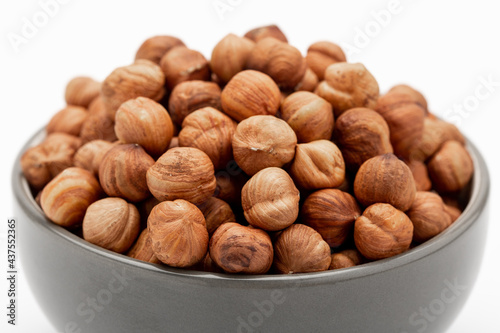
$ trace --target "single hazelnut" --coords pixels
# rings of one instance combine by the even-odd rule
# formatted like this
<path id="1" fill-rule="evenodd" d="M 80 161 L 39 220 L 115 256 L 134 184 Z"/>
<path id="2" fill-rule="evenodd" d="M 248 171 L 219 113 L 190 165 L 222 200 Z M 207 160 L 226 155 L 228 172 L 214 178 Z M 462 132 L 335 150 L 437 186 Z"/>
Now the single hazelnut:
<path id="1" fill-rule="evenodd" d="M 241 206 L 241 191 L 246 182 L 250 179 L 239 167 L 234 161 L 233 161 L 228 164 L 228 170 L 221 170 L 215 173 L 216 179 L 216 189 L 213 196 L 223 200 L 231 205 Z"/>
<path id="2" fill-rule="evenodd" d="M 412 173 L 416 186 L 417 191 L 429 191 L 432 187 L 432 183 L 428 174 L 427 165 L 423 162 L 419 160 L 412 160 L 408 161 L 405 161 Z"/>
<path id="3" fill-rule="evenodd" d="M 83 123 L 85 122 L 89 115 L 88 111 L 83 107 L 70 105 L 61 110 L 54 115 L 46 126 L 46 132 L 49 134 L 58 132 L 72 135 L 79 136 L 82 128 Z"/>
<path id="4" fill-rule="evenodd" d="M 270 25 L 266 26 L 263 26 L 255 28 L 245 33 L 244 37 L 248 38 L 253 41 L 256 42 L 260 41 L 262 39 L 269 37 L 273 37 L 283 42 L 288 42 L 287 38 L 286 37 L 279 27 L 275 25 Z"/>
<path id="5" fill-rule="evenodd" d="M 148 218 L 148 229 L 154 254 L 162 262 L 173 267 L 186 267 L 191 266 L 204 259 L 207 253 L 209 237 L 204 218 L 202 212 L 194 205 L 184 200 L 180 199 L 173 201 L 164 201 L 155 206 Z"/>
<path id="6" fill-rule="evenodd" d="M 247 59 L 255 44 L 253 41 L 245 37 L 239 37 L 232 33 L 225 36 L 214 48 L 212 52 L 210 64 L 212 72 L 216 74 L 219 80 L 223 83 L 227 83 L 232 77 L 246 68 Z"/>
<path id="7" fill-rule="evenodd" d="M 179 38 L 172 36 L 164 35 L 160 35 L 151 37 L 144 41 L 139 48 L 136 53 L 135 60 L 144 59 L 151 61 L 157 64 L 159 64 L 162 57 L 170 50 L 174 47 L 179 46 L 186 46 Z"/>
<path id="8" fill-rule="evenodd" d="M 301 81 L 295 86 L 294 90 L 297 91 L 306 91 L 313 92 L 316 88 L 319 82 L 319 80 L 316 74 L 308 67 L 307 67 L 303 77 Z"/>
<path id="9" fill-rule="evenodd" d="M 293 181 L 286 171 L 282 169 L 274 167 L 270 167 L 260 171 L 253 176 L 244 186 L 241 193 L 242 207 L 244 211 L 244 215 L 249 224 L 255 227 L 270 231 L 276 231 L 284 229 L 294 223 L 298 217 L 300 194 Z"/>
<path id="10" fill-rule="evenodd" d="M 103 140 L 111 142 L 116 141 L 117 139 L 114 129 L 114 119 L 109 116 L 101 97 L 99 95 L 89 106 L 87 119 L 83 123 L 80 133 L 80 137 L 84 143 L 94 140 Z"/>
<path id="11" fill-rule="evenodd" d="M 72 227 L 82 223 L 85 213 L 88 207 L 101 196 L 102 190 L 97 180 L 89 171 L 75 167 L 70 167 L 65 169 L 48 183 L 43 189 L 40 199 L 42 209 L 47 217 L 53 222 L 64 227 Z"/>
<path id="12" fill-rule="evenodd" d="M 148 229 L 146 227 L 140 234 L 138 238 L 132 248 L 128 251 L 127 256 L 136 259 L 146 262 L 158 264 L 162 262 L 156 257 L 152 248 L 152 242 L 149 233 Z"/>
<path id="13" fill-rule="evenodd" d="M 94 202 L 87 208 L 82 225 L 83 237 L 86 241 L 112 251 L 119 253 L 124 253 L 133 245 L 140 231 L 140 218 L 138 210 L 135 206 L 120 198 L 109 197 Z"/>
<path id="14" fill-rule="evenodd" d="M 388 94 L 394 93 L 407 96 L 403 99 L 409 102 L 411 101 L 411 102 L 420 106 L 425 110 L 428 110 L 428 104 L 426 99 L 424 95 L 420 92 L 412 87 L 409 86 L 405 84 L 400 84 L 393 86 L 388 92 Z"/>
<path id="15" fill-rule="evenodd" d="M 240 122 L 236 128 L 232 143 L 234 159 L 244 172 L 249 175 L 253 175 L 264 168 L 271 167 L 281 167 L 293 160 L 297 143 L 297 138 L 295 132 L 285 121 L 269 115 L 263 115 L 259 116 L 253 116 Z"/>
<path id="16" fill-rule="evenodd" d="M 354 239 L 356 247 L 364 257 L 373 260 L 388 258 L 404 252 L 409 249 L 413 235 L 413 224 L 406 214 L 399 210 L 389 204 L 383 203 L 378 203 L 368 207 L 363 213 L 355 222 L 354 229 Z"/>
<path id="17" fill-rule="evenodd" d="M 160 62 L 161 69 L 165 75 L 166 84 L 169 90 L 171 90 L 178 84 L 185 81 L 195 80 L 210 81 L 210 69 L 208 60 L 200 52 L 188 48 L 184 46 L 176 46 L 169 50 L 162 58 Z"/>
<path id="18" fill-rule="evenodd" d="M 310 92 L 301 91 L 293 93 L 284 99 L 281 105 L 281 118 L 286 121 L 291 128 L 296 132 L 298 143 L 303 143 L 321 139 L 330 140 L 334 126 L 334 118 L 331 105 L 324 99 Z"/>
<path id="19" fill-rule="evenodd" d="M 74 161 L 74 166 L 82 168 L 87 170 L 91 172 L 94 176 L 98 176 L 100 160 L 96 160 L 96 156 L 99 156 L 101 160 L 105 153 L 113 147 L 113 143 L 107 141 L 101 140 L 93 140 L 86 143 L 79 148 L 76 152 L 73 159 Z"/>
<path id="20" fill-rule="evenodd" d="M 327 41 L 321 41 L 311 44 L 307 51 L 306 60 L 308 65 L 311 69 L 317 76 L 319 80 L 324 80 L 325 70 L 331 65 L 335 63 L 342 62 L 346 62 L 346 58 L 345 54 L 340 46 L 331 42 Z"/>
<path id="21" fill-rule="evenodd" d="M 198 207 L 202 212 L 205 218 L 207 229 L 210 236 L 221 224 L 229 222 L 235 222 L 236 218 L 230 205 L 224 201 L 215 197 L 211 197 L 204 203 Z"/>
<path id="22" fill-rule="evenodd" d="M 444 206 L 445 212 L 450 216 L 451 222 L 452 223 L 456 221 L 459 218 L 462 213 L 462 212 L 459 208 L 445 203 Z"/>
<path id="23" fill-rule="evenodd" d="M 354 222 L 361 214 L 359 206 L 354 197 L 348 193 L 337 189 L 323 189 L 312 193 L 307 197 L 301 208 L 301 218 L 302 222 L 316 230 L 331 247 L 335 248 L 341 246 L 352 234 Z"/>
<path id="24" fill-rule="evenodd" d="M 222 109 L 228 115 L 237 121 L 241 121 L 255 115 L 275 115 L 279 108 L 281 101 L 281 93 L 279 88 L 270 76 L 264 73 L 252 70 L 245 70 L 235 75 L 228 83 L 222 91 L 221 98 Z"/>
<path id="25" fill-rule="evenodd" d="M 80 106 L 86 108 L 88 108 L 92 101 L 99 96 L 101 88 L 101 83 L 89 77 L 76 77 L 69 81 L 66 87 L 65 94 L 65 100 L 68 105 Z"/>
<path id="26" fill-rule="evenodd" d="M 331 255 L 331 263 L 329 268 L 330 270 L 346 268 L 356 266 L 361 264 L 364 262 L 364 258 L 358 250 L 354 249 L 347 249 Z"/>
<path id="27" fill-rule="evenodd" d="M 263 230 L 245 226 L 235 223 L 224 223 L 215 231 L 210 240 L 209 249 L 210 256 L 215 263 L 227 273 L 264 274 L 268 272 L 271 267 L 273 260 L 273 245 L 268 234 Z"/>
<path id="28" fill-rule="evenodd" d="M 207 154 L 196 148 L 186 147 L 171 148 L 159 158 L 151 167 L 147 172 L 147 185 L 152 194 L 160 201 L 182 199 L 186 200 L 196 205 L 200 205 L 209 199 L 214 193 L 216 186 L 216 182 L 213 164 Z"/>
<path id="29" fill-rule="evenodd" d="M 400 210 L 405 211 L 409 209 L 415 197 L 416 187 L 414 179 L 410 169 L 404 162 L 400 160 L 393 154 L 384 154 L 372 158 L 363 163 L 357 173 L 354 182 L 354 193 L 359 202 L 365 206 L 369 206 L 375 203 L 388 203 Z"/>

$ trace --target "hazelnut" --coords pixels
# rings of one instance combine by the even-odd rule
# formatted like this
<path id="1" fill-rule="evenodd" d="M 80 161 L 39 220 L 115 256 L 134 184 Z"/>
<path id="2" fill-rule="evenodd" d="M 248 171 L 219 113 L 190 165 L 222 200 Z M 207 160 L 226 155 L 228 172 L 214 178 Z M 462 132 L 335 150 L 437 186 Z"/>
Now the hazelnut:
<path id="1" fill-rule="evenodd" d="M 246 182 L 250 179 L 237 165 L 234 161 L 229 163 L 229 172 L 223 171 L 216 172 L 216 189 L 213 196 L 225 201 L 231 205 L 241 206 L 241 191 Z"/>
<path id="2" fill-rule="evenodd" d="M 245 37 L 239 37 L 232 33 L 225 36 L 214 48 L 212 52 L 210 64 L 213 74 L 214 72 L 222 83 L 227 83 L 232 77 L 246 68 L 247 59 L 255 44 L 253 41 Z"/>
<path id="3" fill-rule="evenodd" d="M 306 91 L 313 92 L 316 88 L 319 82 L 317 75 L 308 67 L 307 67 L 303 77 L 301 81 L 295 86 L 294 90 L 297 91 Z"/>
<path id="4" fill-rule="evenodd" d="M 69 81 L 66 87 L 65 94 L 65 100 L 68 105 L 80 106 L 86 108 L 90 105 L 93 100 L 99 96 L 101 88 L 101 83 L 96 81 L 89 77 L 76 77 Z"/>
<path id="5" fill-rule="evenodd" d="M 82 125 L 80 133 L 80 137 L 84 143 L 94 140 L 103 140 L 111 142 L 116 141 L 117 139 L 114 129 L 114 119 L 108 115 L 101 97 L 97 97 L 90 105 L 88 111 L 89 115 Z"/>
<path id="6" fill-rule="evenodd" d="M 172 267 L 186 267 L 194 265 L 203 259 L 207 253 L 209 237 L 204 218 L 202 212 L 194 205 L 182 199 L 172 201 L 164 201 L 155 206 L 148 218 L 148 229 L 151 240 L 153 252 L 160 261 Z"/>
<path id="7" fill-rule="evenodd" d="M 274 260 L 273 265 L 278 273 L 284 274 L 305 273 L 323 271 L 328 270 L 331 262 L 330 247 L 322 238 L 320 234 L 313 229 L 305 225 L 299 224 L 294 224 L 282 231 L 277 237 L 274 243 Z"/>
<path id="8" fill-rule="evenodd" d="M 398 84 L 400 85 L 393 86 L 388 92 L 388 94 L 395 93 L 400 95 L 404 95 L 406 96 L 405 100 L 409 102 L 411 102 L 420 106 L 425 110 L 428 110 L 428 106 L 426 98 L 424 97 L 422 93 L 421 93 L 415 89 L 407 85 L 403 84 Z"/>
<path id="9" fill-rule="evenodd" d="M 186 200 L 196 205 L 202 204 L 212 196 L 216 187 L 216 180 L 214 174 L 214 168 L 209 156 L 197 148 L 185 147 L 178 147 L 169 150 L 161 156 L 147 172 L 147 184 L 154 197 L 161 201 L 169 200 L 182 199 Z"/>
<path id="10" fill-rule="evenodd" d="M 65 227 L 72 227 L 80 224 L 83 220 L 86 211 L 90 204 L 99 199 L 102 191 L 98 181 L 89 171 L 75 167 L 69 167 L 64 170 L 49 182 L 43 189 L 40 200 L 42 208 L 45 214 L 50 220 L 59 225 Z"/>
<path id="11" fill-rule="evenodd" d="M 144 59 L 151 61 L 157 64 L 159 64 L 162 57 L 170 50 L 174 47 L 179 46 L 186 46 L 179 38 L 173 36 L 163 35 L 151 37 L 144 41 L 139 48 L 136 53 L 135 60 Z"/>
<path id="12" fill-rule="evenodd" d="M 345 166 L 343 157 L 341 152 L 333 142 L 326 140 L 318 140 L 307 143 L 298 144 L 296 148 L 295 157 L 289 169 L 290 175 L 298 187 L 302 189 L 311 190 L 336 187 L 341 185 L 345 178 Z"/>
<path id="13" fill-rule="evenodd" d="M 279 88 L 273 80 L 266 74 L 252 70 L 245 70 L 235 75 L 228 83 L 222 91 L 221 98 L 222 109 L 228 115 L 237 121 L 241 121 L 255 115 L 275 115 L 279 108 L 281 100 L 281 93 Z"/>
<path id="14" fill-rule="evenodd" d="M 283 42 L 288 42 L 287 38 L 286 37 L 279 27 L 275 25 L 267 25 L 269 26 L 264 26 L 255 28 L 245 33 L 244 37 L 248 38 L 253 41 L 256 42 L 260 41 L 262 39 L 269 37 L 273 37 Z"/>
<path id="15" fill-rule="evenodd" d="M 253 116 L 240 122 L 236 128 L 232 143 L 234 158 L 243 171 L 249 175 L 253 175 L 264 168 L 271 167 L 281 167 L 290 162 L 294 158 L 297 139 L 295 132 L 285 121 L 272 116 L 260 115 L 262 116 Z"/>
<path id="16" fill-rule="evenodd" d="M 162 58 L 160 62 L 161 69 L 165 75 L 166 85 L 171 90 L 178 84 L 185 81 L 195 80 L 210 81 L 210 69 L 208 60 L 199 52 L 188 48 L 184 46 L 176 46 L 167 52 Z"/>
<path id="17" fill-rule="evenodd" d="M 120 144 L 109 149 L 103 157 L 99 167 L 99 180 L 102 187 L 108 196 L 116 197 L 120 197 L 132 202 L 138 202 L 143 200 L 150 196 L 146 180 L 146 171 L 155 163 L 153 158 L 146 153 L 143 148 L 135 144 Z"/>
<path id="18" fill-rule="evenodd" d="M 216 170 L 225 168 L 227 164 L 231 161 L 233 156 L 232 149 L 232 140 L 236 127 L 236 123 L 229 117 L 216 109 L 209 107 L 205 107 L 190 114 L 185 118 L 182 125 L 182 129 L 179 134 L 179 146 L 184 147 L 190 147 L 197 148 L 206 153 L 211 160 Z"/>
<path id="19" fill-rule="evenodd" d="M 241 193 L 242 207 L 244 211 L 244 215 L 249 224 L 255 227 L 270 231 L 276 231 L 284 229 L 294 223 L 298 217 L 300 194 L 287 172 L 282 169 L 274 167 L 270 167 L 260 171 L 253 176 L 244 186 Z"/>
<path id="20" fill-rule="evenodd" d="M 351 267 L 362 264 L 364 261 L 364 259 L 359 251 L 355 249 L 347 249 L 331 255 L 331 263 L 329 268 L 330 270 L 346 268 Z"/>
<path id="21" fill-rule="evenodd" d="M 231 222 L 235 222 L 236 220 L 235 216 L 229 204 L 222 200 L 215 197 L 211 197 L 204 203 L 198 207 L 202 212 L 205 218 L 207 229 L 210 236 L 217 228 L 224 223 Z"/>
<path id="22" fill-rule="evenodd" d="M 152 242 L 149 233 L 148 229 L 144 229 L 140 234 L 137 240 L 131 249 L 128 251 L 127 256 L 139 260 L 156 264 L 160 264 L 161 262 L 155 255 L 152 248 Z"/>
<path id="23" fill-rule="evenodd" d="M 207 253 L 204 259 L 196 264 L 192 266 L 186 268 L 189 269 L 199 271 L 215 273 L 224 273 L 224 272 L 211 258 L 209 253 Z"/>
<path id="24" fill-rule="evenodd" d="M 167 150 L 173 148 L 179 147 L 179 141 L 178 136 L 174 136 L 171 141 Z"/>
<path id="25" fill-rule="evenodd" d="M 343 62 L 333 64 L 327 67 L 324 80 L 319 83 L 315 91 L 315 93 L 326 100 L 332 105 L 335 117 L 337 118 L 345 111 L 352 108 L 359 107 L 374 108 L 379 96 L 379 87 L 377 82 L 371 73 L 366 68 L 363 64 L 357 63 L 348 63 Z"/>
<path id="26" fill-rule="evenodd" d="M 357 248 L 363 256 L 369 259 L 374 260 L 386 258 L 402 253 L 409 249 L 413 235 L 413 224 L 406 214 L 390 205 L 385 203 L 378 203 L 368 207 L 363 213 L 355 222 L 354 229 L 354 240 Z"/>
<path id="27" fill-rule="evenodd" d="M 87 208 L 82 225 L 83 237 L 86 241 L 112 251 L 119 253 L 123 253 L 129 249 L 134 243 L 140 231 L 140 217 L 137 208 L 123 199 L 109 197 L 94 202 Z"/>
<path id="28" fill-rule="evenodd" d="M 316 230 L 331 247 L 336 248 L 343 244 L 352 233 L 354 222 L 362 213 L 354 197 L 348 193 L 337 189 L 323 189 L 313 193 L 307 197 L 301 209 L 301 216 L 302 222 Z"/>
<path id="29" fill-rule="evenodd" d="M 79 148 L 76 152 L 74 156 L 74 166 L 82 168 L 87 170 L 91 172 L 94 176 L 98 175 L 100 163 L 104 154 L 114 146 L 113 144 L 107 141 L 101 140 L 93 140 L 86 143 Z M 99 159 L 95 159 L 98 155 Z"/>
<path id="30" fill-rule="evenodd" d="M 450 216 L 451 222 L 452 223 L 456 221 L 460 216 L 462 212 L 459 208 L 445 203 L 444 206 L 445 212 Z"/>
<path id="31" fill-rule="evenodd" d="M 235 223 L 224 223 L 215 231 L 210 240 L 209 249 L 210 256 L 215 263 L 227 273 L 264 274 L 270 270 L 273 260 L 273 245 L 269 236 L 265 231 L 256 228 L 248 227 Z"/>
<path id="32" fill-rule="evenodd" d="M 85 122 L 89 115 L 89 114 L 85 108 L 78 106 L 68 106 L 58 112 L 51 118 L 49 122 L 46 126 L 46 132 L 49 134 L 57 132 L 64 133 L 76 136 L 79 136 L 82 128 L 83 123 Z"/>
<path id="33" fill-rule="evenodd" d="M 330 140 L 334 126 L 334 118 L 331 105 L 326 101 L 320 97 L 310 92 L 301 91 L 293 93 L 284 99 L 281 105 L 281 118 L 286 121 L 291 128 L 295 131 L 299 143 L 309 142 L 322 139 Z"/>
<path id="34" fill-rule="evenodd" d="M 416 186 L 417 191 L 429 191 L 432 187 L 432 183 L 428 174 L 427 165 L 423 162 L 419 160 L 413 160 L 409 161 L 405 161 L 412 173 Z"/>
<path id="35" fill-rule="evenodd" d="M 400 210 L 405 211 L 410 208 L 415 196 L 416 190 L 415 182 L 411 171 L 408 166 L 393 154 L 384 154 L 372 158 L 363 163 L 356 175 L 354 182 L 354 193 L 359 202 L 365 206 L 368 206 L 375 203 L 388 203 Z"/>
<path id="36" fill-rule="evenodd" d="M 311 69 L 317 76 L 319 80 L 324 80 L 324 75 L 327 68 L 332 64 L 340 62 L 346 62 L 346 57 L 341 47 L 338 46 L 338 45 L 328 41 L 319 41 L 310 45 L 307 52 L 306 59 L 308 65 Z"/>
<path id="37" fill-rule="evenodd" d="M 173 124 L 167 111 L 163 106 L 148 98 L 142 97 L 130 100 L 122 104 L 117 111 L 115 117 L 115 133 L 119 140 L 124 143 L 133 143 L 141 145 L 149 155 L 156 157 L 161 155 L 166 151 L 173 136 Z"/>

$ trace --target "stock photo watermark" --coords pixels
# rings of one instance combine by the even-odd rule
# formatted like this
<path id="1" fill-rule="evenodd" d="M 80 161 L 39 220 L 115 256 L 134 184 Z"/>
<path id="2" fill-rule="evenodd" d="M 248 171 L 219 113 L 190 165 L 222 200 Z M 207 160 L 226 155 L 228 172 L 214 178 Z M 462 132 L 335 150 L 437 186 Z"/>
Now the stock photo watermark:
<path id="1" fill-rule="evenodd" d="M 224 21 L 229 13 L 231 13 L 245 1 L 242 0 L 216 0 L 212 2 L 212 6 L 218 16 L 220 20 Z"/>

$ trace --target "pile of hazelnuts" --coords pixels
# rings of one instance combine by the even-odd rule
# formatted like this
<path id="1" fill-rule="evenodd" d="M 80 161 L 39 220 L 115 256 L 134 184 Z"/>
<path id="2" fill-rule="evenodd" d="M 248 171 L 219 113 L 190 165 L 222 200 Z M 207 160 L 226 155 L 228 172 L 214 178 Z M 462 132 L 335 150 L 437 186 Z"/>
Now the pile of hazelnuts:
<path id="1" fill-rule="evenodd" d="M 381 95 L 377 81 L 362 63 L 349 63 L 340 46 L 325 40 L 312 44 L 304 55 L 289 43 L 281 30 L 273 25 L 255 28 L 241 37 L 230 33 L 215 45 L 210 60 L 174 36 L 157 36 L 147 39 L 139 48 L 132 64 L 114 69 L 101 83 L 89 77 L 76 77 L 68 83 L 65 93 L 66 106 L 54 115 L 45 128 L 46 136 L 42 142 L 26 150 L 21 159 L 22 170 L 37 202 L 48 219 L 98 246 L 140 260 L 172 267 L 221 273 L 263 274 L 268 273 L 304 273 L 344 268 L 398 255 L 444 231 L 462 214 L 473 173 L 473 162 L 466 148 L 466 141 L 456 126 L 433 116 L 422 93 L 406 85 L 398 85 Z"/>

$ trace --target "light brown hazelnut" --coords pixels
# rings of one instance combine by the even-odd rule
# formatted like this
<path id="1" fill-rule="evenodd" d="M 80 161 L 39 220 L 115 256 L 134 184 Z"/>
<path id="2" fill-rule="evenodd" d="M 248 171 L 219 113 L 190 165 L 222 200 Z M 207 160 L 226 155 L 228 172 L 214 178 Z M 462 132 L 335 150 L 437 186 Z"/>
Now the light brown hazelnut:
<path id="1" fill-rule="evenodd" d="M 222 200 L 215 197 L 211 197 L 204 203 L 198 207 L 202 212 L 205 218 L 207 229 L 210 235 L 212 235 L 218 227 L 224 223 L 231 222 L 236 222 L 236 218 L 229 204 Z"/>
<path id="2" fill-rule="evenodd" d="M 99 96 L 101 88 L 101 83 L 89 77 L 85 77 L 76 77 L 69 81 L 66 87 L 65 94 L 65 100 L 68 105 L 80 106 L 86 108 L 88 108 L 92 101 Z"/>
<path id="3" fill-rule="evenodd" d="M 276 231 L 284 229 L 294 223 L 298 217 L 300 194 L 287 172 L 282 169 L 274 167 L 270 167 L 260 171 L 253 176 L 244 186 L 241 193 L 242 207 L 244 211 L 244 215 L 249 224 L 255 227 L 270 231 Z"/>
<path id="4" fill-rule="evenodd" d="M 152 242 L 149 236 L 149 232 L 146 227 L 140 234 L 138 238 L 132 248 L 128 251 L 127 256 L 136 259 L 146 262 L 158 264 L 162 262 L 156 257 L 152 248 Z"/>
<path id="5" fill-rule="evenodd" d="M 204 218 L 202 212 L 194 205 L 184 200 L 180 199 L 173 201 L 164 201 L 155 206 L 151 212 L 147 223 L 153 251 L 156 257 L 162 262 L 173 267 L 185 267 L 192 266 L 205 258 L 208 248 L 209 237 Z"/>
<path id="6" fill-rule="evenodd" d="M 279 108 L 281 101 L 281 93 L 279 88 L 273 80 L 267 74 L 252 70 L 245 70 L 235 75 L 228 83 L 222 91 L 221 98 L 222 109 L 228 115 L 237 121 L 241 121 L 255 115 L 275 115 Z"/>
<path id="7" fill-rule="evenodd" d="M 79 136 L 82 128 L 83 123 L 85 122 L 89 115 L 89 114 L 85 108 L 78 106 L 74 106 L 70 105 L 61 110 L 54 115 L 50 120 L 46 127 L 46 132 L 49 134 L 58 132 L 72 135 Z"/>
<path id="8" fill-rule="evenodd" d="M 293 93 L 284 99 L 281 105 L 281 118 L 286 121 L 291 128 L 296 132 L 298 143 L 303 143 L 321 139 L 330 140 L 334 126 L 334 118 L 331 105 L 325 100 L 315 94 L 308 92 L 302 91 Z"/>
<path id="9" fill-rule="evenodd" d="M 74 166 L 82 168 L 87 170 L 91 172 L 94 176 L 98 176 L 100 160 L 95 159 L 97 155 L 102 161 L 102 158 L 106 152 L 114 146 L 111 142 L 106 141 L 102 140 L 93 140 L 86 143 L 79 148 L 76 152 L 73 159 L 74 161 Z"/>
<path id="10" fill-rule="evenodd" d="M 172 148 L 179 147 L 179 140 L 178 136 L 174 136 L 171 141 L 167 150 Z"/>
<path id="11" fill-rule="evenodd" d="M 232 77 L 246 68 L 247 59 L 255 44 L 253 41 L 245 37 L 239 37 L 232 33 L 227 35 L 213 48 L 210 64 L 212 72 L 216 74 L 221 83 L 227 83 Z"/>
<path id="12" fill-rule="evenodd" d="M 307 198 L 301 208 L 301 218 L 302 222 L 316 230 L 330 246 L 334 248 L 338 247 L 344 243 L 352 233 L 354 222 L 361 214 L 360 208 L 354 197 L 348 193 L 337 189 L 322 189 L 311 194 Z"/>
<path id="13" fill-rule="evenodd" d="M 388 258 L 404 252 L 409 249 L 413 235 L 413 224 L 406 214 L 390 205 L 391 204 L 378 203 L 368 207 L 359 218 L 355 221 L 354 232 L 354 240 L 357 248 L 364 257 L 373 260 Z"/>
<path id="14" fill-rule="evenodd" d="M 179 38 L 173 36 L 165 35 L 160 35 L 151 37 L 144 41 L 139 48 L 136 53 L 135 60 L 144 59 L 151 61 L 157 64 L 159 64 L 162 57 L 170 50 L 174 47 L 179 46 L 186 46 Z"/>
<path id="15" fill-rule="evenodd" d="M 253 41 L 257 42 L 262 39 L 269 37 L 273 37 L 283 42 L 288 42 L 287 38 L 286 37 L 279 27 L 275 25 L 269 25 L 267 26 L 263 26 L 255 28 L 245 33 L 244 37 L 248 38 Z"/>
<path id="16" fill-rule="evenodd" d="M 330 270 L 346 268 L 351 267 L 362 264 L 364 261 L 364 259 L 359 251 L 355 249 L 347 249 L 331 255 L 331 263 L 329 268 Z"/>
<path id="17" fill-rule="evenodd" d="M 47 217 L 53 222 L 64 227 L 71 227 L 76 226 L 82 223 L 86 210 L 94 201 L 98 200 L 102 193 L 101 187 L 95 177 L 89 171 L 75 167 L 69 167 L 64 170 L 49 182 L 43 189 L 40 200 L 42 209 Z"/>
<path id="18" fill-rule="evenodd" d="M 307 51 L 306 60 L 308 65 L 311 69 L 317 76 L 319 80 L 324 80 L 325 70 L 332 64 L 340 62 L 346 62 L 346 58 L 345 54 L 340 46 L 331 42 L 327 41 L 321 41 L 311 44 Z"/>
<path id="19" fill-rule="evenodd" d="M 307 67 L 303 77 L 301 81 L 295 86 L 294 90 L 297 91 L 306 91 L 313 92 L 316 88 L 319 82 L 319 80 L 316 74 L 308 67 Z"/>
<path id="20" fill-rule="evenodd" d="M 388 203 L 400 210 L 405 211 L 410 208 L 415 197 L 416 187 L 414 179 L 410 169 L 404 162 L 400 160 L 393 154 L 384 154 L 372 158 L 363 163 L 356 175 L 354 182 L 354 193 L 359 202 L 365 206 L 371 205 L 375 203 Z"/>
<path id="21" fill-rule="evenodd" d="M 133 245 L 140 231 L 140 218 L 138 210 L 135 206 L 120 198 L 109 197 L 94 202 L 87 208 L 82 225 L 83 237 L 86 241 L 112 251 L 119 253 L 124 253 Z"/>
<path id="22" fill-rule="evenodd" d="M 388 94 L 397 93 L 395 94 L 404 95 L 407 97 L 401 99 L 401 101 L 405 100 L 412 103 L 416 104 L 420 106 L 425 110 L 428 110 L 428 105 L 427 101 L 425 97 L 422 93 L 406 84 L 399 84 L 392 87 L 388 92 Z"/>
<path id="23" fill-rule="evenodd" d="M 117 139 L 114 129 L 114 119 L 109 116 L 101 97 L 99 95 L 90 105 L 88 111 L 89 114 L 87 118 L 83 123 L 80 133 L 80 137 L 84 143 L 94 140 L 103 140 L 111 142 L 116 141 Z"/>
<path id="24" fill-rule="evenodd" d="M 264 274 L 268 272 L 271 267 L 273 260 L 273 245 L 269 236 L 265 231 L 256 228 L 248 227 L 235 223 L 224 223 L 215 231 L 210 240 L 209 249 L 210 256 L 215 263 L 227 273 Z"/>
<path id="25" fill-rule="evenodd" d="M 253 116 L 240 122 L 236 128 L 232 143 L 234 159 L 244 172 L 249 175 L 253 175 L 264 168 L 271 167 L 281 167 L 293 160 L 297 143 L 297 138 L 295 132 L 285 121 L 269 115 L 263 115 L 259 116 Z"/>
<path id="26" fill-rule="evenodd" d="M 413 160 L 409 161 L 405 161 L 412 173 L 416 185 L 417 191 L 429 191 L 432 187 L 432 183 L 428 174 L 427 165 L 423 162 L 419 160 Z"/>
<path id="27" fill-rule="evenodd" d="M 166 85 L 171 90 L 178 84 L 185 81 L 195 80 L 210 81 L 210 69 L 208 60 L 200 52 L 188 48 L 184 46 L 176 46 L 169 50 L 162 58 L 160 62 L 161 69 L 165 75 Z"/>

